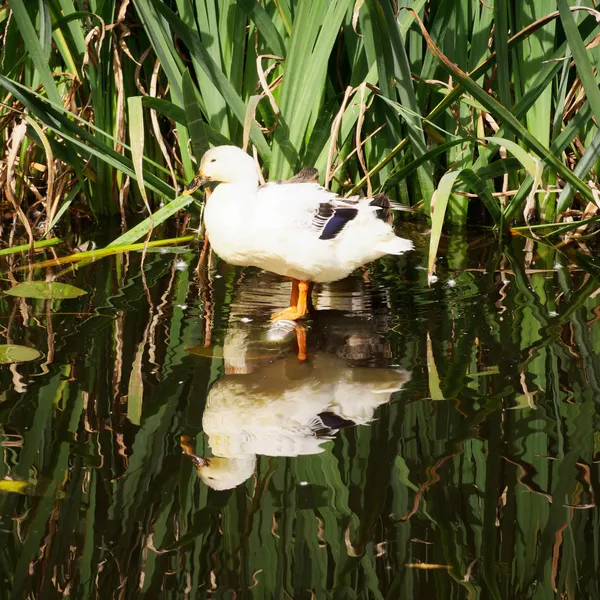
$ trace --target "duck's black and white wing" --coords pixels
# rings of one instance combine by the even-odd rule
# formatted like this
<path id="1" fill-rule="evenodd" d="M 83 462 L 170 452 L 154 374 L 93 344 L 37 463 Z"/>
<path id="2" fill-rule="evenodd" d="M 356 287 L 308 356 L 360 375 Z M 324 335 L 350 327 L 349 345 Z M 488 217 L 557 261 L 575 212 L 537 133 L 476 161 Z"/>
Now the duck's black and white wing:
<path id="1" fill-rule="evenodd" d="M 275 225 L 279 224 L 283 227 L 307 228 L 314 232 L 315 238 L 326 241 L 336 239 L 360 213 L 368 213 L 372 218 L 389 222 L 391 216 L 389 199 L 382 193 L 372 198 L 360 198 L 356 196 L 348 198 L 341 197 L 316 183 L 303 182 L 299 183 L 286 182 L 284 183 L 270 183 L 260 188 L 258 195 L 261 213 Z"/>

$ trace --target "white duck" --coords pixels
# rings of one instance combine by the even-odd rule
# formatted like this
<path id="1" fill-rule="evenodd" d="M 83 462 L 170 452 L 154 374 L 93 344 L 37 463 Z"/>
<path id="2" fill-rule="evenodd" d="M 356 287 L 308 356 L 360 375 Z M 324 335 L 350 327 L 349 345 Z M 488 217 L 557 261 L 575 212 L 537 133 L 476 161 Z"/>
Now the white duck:
<path id="1" fill-rule="evenodd" d="M 346 278 L 353 270 L 386 254 L 401 254 L 413 248 L 412 242 L 395 235 L 388 218 L 391 201 L 383 194 L 370 198 L 343 198 L 313 182 L 272 182 L 259 187 L 259 176 L 253 158 L 235 146 L 218 146 L 206 152 L 202 159 L 198 173 L 183 194 L 190 194 L 208 181 L 220 182 L 207 200 L 204 213 L 206 229 L 214 251 L 224 260 L 234 265 L 258 267 L 292 279 L 293 285 L 289 308 L 273 315 L 272 319 L 299 319 L 308 313 L 308 297 L 313 282 L 330 282 Z"/>
<path id="2" fill-rule="evenodd" d="M 255 469 L 257 455 L 276 456 L 294 456 L 315 454 L 323 451 L 321 444 L 330 439 L 337 430 L 343 427 L 368 424 L 372 419 L 376 408 L 389 401 L 392 393 L 401 389 L 410 378 L 410 373 L 400 369 L 378 368 L 350 368 L 344 360 L 327 353 L 312 354 L 310 365 L 300 363 L 296 360 L 281 360 L 249 374 L 226 375 L 215 383 L 209 392 L 202 422 L 214 458 L 196 457 L 188 438 L 182 438 L 181 445 L 184 452 L 192 457 L 199 476 L 211 488 L 221 490 L 234 488 L 252 475 Z"/>

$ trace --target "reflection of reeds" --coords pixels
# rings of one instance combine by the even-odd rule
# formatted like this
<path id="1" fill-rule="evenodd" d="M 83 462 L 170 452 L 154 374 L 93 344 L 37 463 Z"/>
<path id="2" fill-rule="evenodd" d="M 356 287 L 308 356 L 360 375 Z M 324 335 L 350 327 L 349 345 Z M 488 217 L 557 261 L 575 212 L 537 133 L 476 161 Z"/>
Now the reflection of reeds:
<path id="1" fill-rule="evenodd" d="M 38 362 L 13 366 L 24 389 L 15 389 L 11 370 L 0 370 L 0 478 L 32 482 L 30 493 L 0 495 L 0 572 L 9 579 L 4 596 L 58 598 L 68 589 L 72 597 L 94 597 L 108 590 L 124 598 L 138 597 L 204 597 L 209 591 L 275 597 L 284 592 L 294 597 L 466 597 L 525 598 L 533 596 L 595 597 L 598 517 L 598 403 L 600 380 L 598 305 L 596 275 L 564 268 L 547 272 L 565 259 L 548 253 L 528 273 L 518 239 L 505 248 L 506 263 L 495 273 L 500 257 L 492 245 L 472 246 L 456 234 L 450 241 L 448 265 L 438 265 L 439 283 L 428 289 L 426 273 L 386 258 L 370 274 L 375 301 L 354 289 L 347 308 L 363 303 L 384 331 L 391 358 L 381 349 L 381 358 L 414 372 L 405 392 L 380 410 L 371 426 L 345 429 L 320 456 L 259 458 L 256 477 L 233 491 L 215 492 L 200 484 L 190 459 L 179 448 L 180 434 L 194 441 L 190 451 L 201 457 L 209 452 L 200 430 L 208 383 L 224 374 L 223 357 L 190 355 L 185 349 L 205 343 L 205 302 L 191 268 L 179 271 L 164 255 L 147 253 L 144 269 L 155 309 L 150 308 L 137 268 L 140 257 L 133 257 L 123 280 L 112 257 L 77 274 L 78 279 L 95 290 L 93 298 L 58 304 L 0 298 L 10 341 L 37 347 L 46 357 Z M 252 309 L 239 290 L 255 290 L 257 314 L 270 313 L 268 295 L 252 285 L 264 276 L 246 272 L 239 287 L 235 272 L 219 267 L 213 274 L 211 295 L 212 343 L 224 347 L 228 321 L 258 332 L 263 322 L 238 323 Z M 133 370 L 140 379 L 140 425 L 126 418 L 128 407 L 119 402 L 131 388 Z M 327 352 L 333 349 L 318 338 L 317 316 L 306 340 Z M 278 304 L 287 284 L 273 279 L 272 303 Z M 270 358 L 295 351 L 291 342 Z M 464 270 L 485 267 L 487 274 Z M 46 359 L 53 342 L 54 359 Z M 531 409 L 525 389 L 537 408 Z"/>

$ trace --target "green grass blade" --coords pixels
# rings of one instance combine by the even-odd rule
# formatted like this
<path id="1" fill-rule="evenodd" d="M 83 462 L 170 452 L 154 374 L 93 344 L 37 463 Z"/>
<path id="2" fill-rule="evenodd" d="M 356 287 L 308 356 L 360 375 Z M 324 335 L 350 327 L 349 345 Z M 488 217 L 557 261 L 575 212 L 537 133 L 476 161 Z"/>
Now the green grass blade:
<path id="1" fill-rule="evenodd" d="M 584 179 L 597 162 L 600 157 L 600 132 L 598 130 L 574 169 L 575 175 Z M 575 193 L 575 191 L 570 183 L 567 183 L 562 190 L 557 202 L 557 210 L 559 214 L 565 211 L 568 207 Z"/>
<path id="2" fill-rule="evenodd" d="M 443 176 L 440 181 L 432 199 L 432 212 L 431 217 L 432 225 L 431 229 L 428 262 L 428 274 L 430 278 L 435 271 L 435 266 L 439 244 L 441 237 L 442 229 L 449 200 L 453 187 L 461 171 L 450 171 Z"/>
<path id="3" fill-rule="evenodd" d="M 510 74 L 508 39 L 508 16 L 509 4 L 504 0 L 495 0 L 494 5 L 494 46 L 496 53 L 496 61 L 498 72 L 498 91 L 500 100 L 505 107 L 512 106 L 510 90 Z"/>
<path id="4" fill-rule="evenodd" d="M 142 104 L 147 107 L 152 109 L 170 119 L 185 126 L 188 126 L 188 118 L 186 114 L 186 110 L 167 100 L 146 96 L 142 97 Z M 231 144 L 231 140 L 215 130 L 202 120 L 202 129 L 209 143 L 216 145 L 226 145 Z M 185 103 L 185 90 L 184 92 L 184 105 Z M 192 134 L 192 144 L 194 138 Z"/>
<path id="5" fill-rule="evenodd" d="M 144 181 L 143 159 L 144 151 L 144 124 L 142 103 L 140 95 L 128 98 L 129 135 L 133 166 L 136 176 L 137 183 L 144 202 L 148 207 L 148 201 Z"/>
<path id="6" fill-rule="evenodd" d="M 199 102 L 200 100 L 199 93 L 188 71 L 186 71 L 182 78 L 182 87 L 185 110 L 186 121 L 192 144 L 193 152 L 198 166 L 203 155 L 209 148 L 209 140 L 206 131 L 206 126 L 203 120 Z"/>
<path id="7" fill-rule="evenodd" d="M 546 166 L 554 168 L 566 181 L 571 183 L 587 200 L 593 201 L 593 194 L 587 185 L 554 156 L 552 152 L 541 144 L 514 116 L 511 112 L 483 90 L 478 84 L 448 59 L 433 42 L 419 18 L 422 33 L 430 50 L 444 69 L 450 74 L 488 110 L 496 120 L 502 123 L 516 135 L 528 148 L 534 152 L 545 162 Z"/>
<path id="8" fill-rule="evenodd" d="M 586 101 L 584 104 L 554 141 L 551 146 L 550 151 L 559 156 L 585 125 L 591 117 L 591 110 L 588 103 Z M 523 183 L 517 194 L 512 199 L 506 209 L 504 214 L 507 225 L 520 209 L 533 183 L 533 178 L 529 177 Z"/>
<path id="9" fill-rule="evenodd" d="M 180 196 L 155 212 L 149 217 L 110 243 L 106 248 L 112 248 L 118 246 L 128 245 L 136 242 L 143 237 L 153 228 L 155 228 L 167 219 L 192 203 L 195 199 L 190 195 Z"/>
<path id="10" fill-rule="evenodd" d="M 257 0 L 237 0 L 239 4 L 248 16 L 255 24 L 261 36 L 264 38 L 272 53 L 280 57 L 285 58 L 286 54 L 286 49 L 285 44 L 278 31 L 265 9 L 259 4 Z"/>
<path id="11" fill-rule="evenodd" d="M 534 177 L 538 172 L 538 165 L 536 160 L 528 153 L 516 143 L 505 138 L 494 136 L 490 136 L 483 139 L 504 147 L 515 156 L 527 171 L 530 176 Z"/>
<path id="12" fill-rule="evenodd" d="M 70 0 L 58 0 L 58 6 L 55 10 L 55 17 L 59 23 L 63 18 L 68 25 L 68 28 L 79 58 L 83 57 L 86 50 L 85 31 L 83 24 L 70 21 L 69 16 L 77 12 L 75 4 Z M 61 28 L 61 24 L 57 25 Z"/>
<path id="13" fill-rule="evenodd" d="M 68 209 L 73 201 L 81 191 L 82 187 L 81 182 L 77 182 L 70 191 L 66 199 L 62 203 L 60 207 L 57 211 L 53 219 L 49 225 L 46 232 L 42 237 L 42 238 L 46 236 L 56 225 L 59 222 L 63 215 Z"/>
<path id="14" fill-rule="evenodd" d="M 21 33 L 25 45 L 39 75 L 41 81 L 45 88 L 49 99 L 58 104 L 62 102 L 43 49 L 23 0 L 10 0 L 9 4 L 13 12 L 13 15 Z"/>
<path id="15" fill-rule="evenodd" d="M 296 167 L 302 146 L 311 131 L 310 122 L 315 119 L 321 106 L 329 59 L 342 22 L 351 5 L 351 0 L 333 0 L 329 2 L 317 0 L 313 2 L 301 2 L 294 21 L 293 30 L 286 62 L 283 81 L 281 87 L 279 107 L 281 111 L 269 177 L 287 179 Z"/>
<path id="16" fill-rule="evenodd" d="M 381 94 L 392 101 L 399 97 L 400 103 L 409 111 L 402 113 L 408 132 L 408 136 L 415 158 L 425 155 L 427 151 L 424 135 L 417 116 L 420 112 L 417 104 L 411 77 L 410 68 L 402 39 L 390 5 L 386 3 L 380 3 L 375 0 L 369 0 L 367 4 L 372 22 L 370 34 L 375 49 Z M 427 211 L 434 188 L 430 167 L 425 164 L 418 169 L 418 178 L 422 197 Z M 394 119 L 386 118 L 389 125 L 389 134 L 391 138 L 401 137 L 401 133 L 396 115 Z"/>
<path id="17" fill-rule="evenodd" d="M 157 10 L 172 27 L 175 32 L 183 41 L 195 59 L 201 66 L 225 100 L 227 104 L 241 124 L 243 124 L 245 115 L 245 105 L 231 84 L 203 46 L 198 37 L 181 19 L 159 0 L 151 0 Z M 251 130 L 251 138 L 262 157 L 267 163 L 270 159 L 270 149 L 263 135 L 255 123 Z"/>
<path id="18" fill-rule="evenodd" d="M 24 244 L 15 246 L 3 249 L 0 249 L 0 256 L 5 256 L 23 252 L 28 252 L 30 248 L 30 244 Z M 42 249 L 48 247 L 54 246 L 63 242 L 58 238 L 51 238 L 51 239 L 39 241 L 34 242 L 33 247 L 35 249 Z"/>
<path id="19" fill-rule="evenodd" d="M 396 185 L 417 169 L 422 164 L 426 162 L 432 162 L 435 158 L 444 154 L 452 147 L 472 141 L 467 138 L 458 138 L 435 147 L 425 154 L 411 161 L 407 164 L 393 171 L 388 179 L 383 183 L 383 189 L 388 189 Z M 357 183 L 346 195 L 346 197 L 357 193 L 366 182 L 366 176 Z M 377 174 L 383 165 L 380 163 L 369 172 L 369 176 L 372 177 Z M 388 163 L 389 156 L 384 159 Z"/>
<path id="20" fill-rule="evenodd" d="M 163 24 L 154 11 L 149 0 L 133 0 L 134 5 L 141 18 L 145 30 L 152 43 L 154 49 L 161 62 L 161 66 L 165 71 L 171 87 L 171 93 L 178 104 L 182 106 L 181 75 L 183 71 L 183 66 L 175 51 L 174 45 L 167 33 Z"/>
<path id="21" fill-rule="evenodd" d="M 516 62 L 523 91 L 529 93 L 535 80 L 539 78 L 540 71 L 549 66 L 560 68 L 560 63 L 548 62 L 555 50 L 555 32 L 556 26 L 554 22 L 545 27 L 544 31 L 533 35 L 520 45 L 518 51 L 512 55 Z M 534 102 L 526 117 L 527 126 L 531 133 L 547 148 L 550 144 L 550 138 L 552 115 L 553 96 L 551 87 L 546 87 L 536 94 Z M 527 3 L 517 3 L 514 9 L 515 19 L 520 29 L 546 14 L 556 9 L 555 0 L 533 0 Z"/>
<path id="22" fill-rule="evenodd" d="M 10 80 L 0 74 L 0 85 L 9 91 L 30 110 L 33 115 L 66 140 L 78 148 L 85 154 L 91 154 L 120 171 L 135 179 L 136 175 L 131 161 L 100 140 L 98 136 L 93 136 L 85 129 L 76 125 L 64 115 L 32 95 L 24 91 Z M 146 183 L 150 189 L 169 198 L 174 195 L 174 190 L 162 180 L 151 173 L 147 172 L 145 176 Z"/>
<path id="23" fill-rule="evenodd" d="M 491 191 L 486 183 L 476 172 L 471 169 L 463 169 L 460 174 L 461 178 L 473 192 L 478 194 L 495 223 L 500 223 L 502 219 L 502 212 L 497 201 L 493 196 Z"/>
<path id="24" fill-rule="evenodd" d="M 121 253 L 139 251 L 144 251 L 150 248 L 168 246 L 187 243 L 196 239 L 196 235 L 190 235 L 174 238 L 155 240 L 148 242 L 120 244 L 113 245 L 113 243 L 103 248 L 82 252 L 75 253 L 68 255 L 39 262 L 32 265 L 27 265 L 13 269 L 16 271 L 23 270 L 27 270 L 31 268 L 43 268 L 60 265 L 77 263 L 81 266 L 106 257 Z"/>
<path id="25" fill-rule="evenodd" d="M 585 46 L 571 12 L 567 0 L 558 0 L 558 6 L 560 17 L 571 52 L 573 56 L 580 79 L 593 113 L 597 122 L 600 122 L 600 90 L 594 74 L 592 64 L 588 57 Z"/>

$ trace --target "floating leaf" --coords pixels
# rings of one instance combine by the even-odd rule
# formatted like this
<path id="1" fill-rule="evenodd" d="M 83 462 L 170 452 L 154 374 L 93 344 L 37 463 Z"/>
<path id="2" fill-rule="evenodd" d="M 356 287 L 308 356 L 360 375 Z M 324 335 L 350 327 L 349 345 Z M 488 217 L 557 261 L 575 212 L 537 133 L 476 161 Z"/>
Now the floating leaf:
<path id="1" fill-rule="evenodd" d="M 69 284 L 54 282 L 31 281 L 20 283 L 5 292 L 5 294 L 24 298 L 47 299 L 69 299 L 78 297 L 87 294 L 87 292 Z"/>
<path id="2" fill-rule="evenodd" d="M 35 360 L 41 356 L 41 353 L 36 349 L 19 345 L 7 344 L 2 344 L 0 347 L 0 364 L 7 364 L 23 362 L 27 362 Z"/>
<path id="3" fill-rule="evenodd" d="M 30 486 L 29 482 L 23 481 L 19 481 L 7 479 L 2 479 L 4 480 L 0 480 L 0 492 L 13 493 L 25 494 Z"/>

